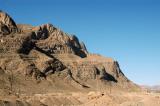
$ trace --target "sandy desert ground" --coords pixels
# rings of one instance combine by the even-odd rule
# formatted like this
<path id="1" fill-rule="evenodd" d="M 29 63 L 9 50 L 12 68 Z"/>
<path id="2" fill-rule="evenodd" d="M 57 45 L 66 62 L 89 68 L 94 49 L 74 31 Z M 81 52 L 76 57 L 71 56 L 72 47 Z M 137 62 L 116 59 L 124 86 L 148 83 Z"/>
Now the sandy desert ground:
<path id="1" fill-rule="evenodd" d="M 1 106 L 8 106 L 7 103 L 7 102 L 13 105 L 20 106 L 31 106 L 29 105 L 38 106 L 160 106 L 160 93 L 156 93 L 138 92 L 129 92 L 131 93 L 121 92 L 112 93 L 98 92 L 92 91 L 88 93 L 77 92 L 63 93 L 58 93 L 42 94 L 26 95 L 21 94 L 19 98 L 18 98 L 15 96 L 0 97 L 1 100 L 0 105 Z"/>

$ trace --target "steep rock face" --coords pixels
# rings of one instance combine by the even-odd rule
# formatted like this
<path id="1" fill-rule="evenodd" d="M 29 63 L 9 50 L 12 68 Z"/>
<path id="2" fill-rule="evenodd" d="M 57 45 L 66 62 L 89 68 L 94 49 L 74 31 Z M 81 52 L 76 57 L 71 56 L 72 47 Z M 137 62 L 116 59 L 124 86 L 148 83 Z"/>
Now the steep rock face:
<path id="1" fill-rule="evenodd" d="M 21 34 L 28 35 L 25 39 L 25 42 L 21 41 L 24 43 L 22 45 L 21 43 L 21 48 L 19 49 L 20 53 L 23 53 L 28 54 L 33 47 L 40 49 L 49 54 L 73 54 L 77 55 L 81 57 L 86 57 L 88 52 L 87 51 L 86 47 L 85 47 L 84 43 L 80 43 L 77 37 L 73 35 L 72 36 L 67 34 L 63 32 L 59 29 L 50 24 L 45 24 L 40 26 L 34 27 L 33 26 L 21 25 L 20 24 L 18 25 L 20 32 L 21 30 Z"/>
<path id="2" fill-rule="evenodd" d="M 18 31 L 16 24 L 11 17 L 7 14 L 1 11 L 0 12 L 0 35 L 7 35 L 11 33 L 14 33 Z"/>
<path id="3" fill-rule="evenodd" d="M 57 58 L 65 64 L 71 71 L 73 77 L 79 81 L 84 83 L 85 84 L 89 87 L 95 87 L 96 85 L 96 83 L 89 83 L 94 80 L 96 81 L 97 80 L 111 82 L 115 83 L 116 85 L 123 86 L 125 85 L 126 89 L 129 85 L 130 87 L 130 82 L 127 78 L 123 73 L 120 68 L 118 62 L 114 61 L 113 59 L 104 57 L 99 55 L 94 54 L 90 54 L 85 58 L 71 58 L 69 61 L 68 58 L 70 57 L 66 56 L 58 56 Z"/>
<path id="4" fill-rule="evenodd" d="M 36 45 L 40 48 L 48 53 L 57 54 L 72 53 L 79 56 L 84 57 L 86 57 L 87 53 L 85 48 L 84 50 L 84 44 L 83 47 L 81 46 L 77 37 L 73 35 L 74 36 L 71 36 L 54 27 L 50 24 L 45 24 L 47 25 L 43 25 L 37 28 L 39 29 L 35 31 L 36 38 L 38 35 L 38 39 L 41 38 L 39 39 L 43 39 L 45 40 L 41 40 L 37 41 Z M 42 31 L 39 31 L 40 30 Z M 46 33 L 43 33 L 44 32 Z"/>
<path id="5" fill-rule="evenodd" d="M 0 22 L 5 25 L 9 29 L 7 34 L 14 32 L 11 36 L 1 36 L 0 41 L 0 59 L 1 57 L 0 65 L 0 69 L 1 73 L 9 73 L 13 72 L 15 75 L 20 74 L 19 78 L 23 79 L 27 77 L 31 80 L 29 85 L 32 84 L 34 80 L 43 81 L 52 85 L 51 90 L 56 89 L 63 89 L 63 88 L 75 90 L 76 89 L 87 88 L 91 90 L 95 90 L 97 81 L 104 86 L 101 88 L 106 88 L 108 83 L 112 82 L 116 86 L 124 88 L 135 87 L 135 86 L 132 82 L 128 80 L 121 70 L 118 62 L 110 58 L 108 58 L 98 55 L 94 54 L 90 54 L 87 50 L 85 45 L 82 41 L 81 43 L 75 35 L 70 35 L 63 32 L 59 29 L 50 24 L 46 24 L 39 26 L 34 27 L 30 25 L 20 24 L 16 25 L 12 19 L 4 13 L 7 17 L 7 21 L 2 21 L 5 19 L 0 18 Z M 25 85 L 29 88 L 26 84 L 29 82 L 25 80 L 20 81 L 22 83 L 22 88 L 23 88 L 23 84 Z M 36 88 L 36 85 L 31 85 L 33 86 L 41 92 L 41 88 Z M 19 32 L 17 33 L 17 29 Z M 48 89 L 50 88 L 45 88 Z M 48 91 L 43 91 L 46 92 Z"/>
<path id="6" fill-rule="evenodd" d="M 56 30 L 55 26 L 54 28 L 53 25 L 49 24 L 44 24 L 46 25 L 42 25 L 34 28 L 31 30 L 34 31 L 35 35 L 35 38 L 34 39 L 40 40 L 48 38 L 50 34 L 54 32 L 54 30 Z"/>

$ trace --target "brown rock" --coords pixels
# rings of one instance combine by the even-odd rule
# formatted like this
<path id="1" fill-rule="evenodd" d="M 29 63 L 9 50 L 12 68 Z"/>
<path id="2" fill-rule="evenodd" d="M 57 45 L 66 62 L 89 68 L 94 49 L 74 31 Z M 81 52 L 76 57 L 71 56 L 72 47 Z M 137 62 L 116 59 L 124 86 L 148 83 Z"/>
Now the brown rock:
<path id="1" fill-rule="evenodd" d="M 0 75 L 5 73 L 5 72 L 0 66 Z"/>
<path id="2" fill-rule="evenodd" d="M 57 89 L 64 89 L 66 86 L 66 90 L 73 89 L 71 90 L 87 88 L 91 90 L 95 90 L 97 86 L 97 83 L 102 86 L 99 88 L 106 88 L 109 84 L 111 82 L 119 87 L 124 88 L 135 87 L 135 85 L 130 81 L 126 77 L 121 70 L 119 65 L 116 61 L 111 58 L 107 58 L 100 55 L 92 54 L 88 53 L 87 49 L 84 43 L 81 43 L 75 35 L 70 35 L 65 33 L 59 29 L 50 24 L 46 24 L 39 26 L 35 27 L 30 25 L 20 24 L 19 23 L 18 28 L 14 22 L 6 13 L 0 12 L 1 35 L 9 34 L 13 32 L 12 36 L 2 36 L 2 39 L 0 41 L 0 57 L 2 57 L 0 64 L 0 68 L 5 66 L 8 70 L 12 69 L 14 74 L 18 72 L 19 79 L 23 79 L 22 75 L 26 76 L 30 76 L 26 78 L 28 78 L 32 81 L 32 77 L 37 80 L 46 78 L 43 83 L 47 84 L 41 88 L 48 89 L 47 85 L 51 86 L 52 85 Z M 17 29 L 21 30 L 21 33 L 17 33 Z M 20 80 L 21 83 L 29 83 L 24 81 L 24 82 Z M 30 84 L 35 87 L 35 86 L 31 81 Z M 54 90 L 52 86 L 50 90 Z M 7 67 L 11 65 L 10 68 Z M 38 85 L 41 86 L 41 83 Z"/>
<path id="3" fill-rule="evenodd" d="M 0 12 L 0 34 L 3 35 L 7 35 L 11 33 L 14 33 L 18 31 L 16 24 L 11 17 L 7 14 L 1 11 Z"/>

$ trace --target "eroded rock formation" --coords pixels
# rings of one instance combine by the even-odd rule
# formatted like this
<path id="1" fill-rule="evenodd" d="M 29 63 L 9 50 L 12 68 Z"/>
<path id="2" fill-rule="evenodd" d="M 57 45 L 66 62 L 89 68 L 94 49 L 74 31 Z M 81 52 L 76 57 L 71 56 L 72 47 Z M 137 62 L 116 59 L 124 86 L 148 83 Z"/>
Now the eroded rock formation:
<path id="1" fill-rule="evenodd" d="M 119 66 L 118 62 L 114 61 L 113 59 L 104 57 L 99 55 L 89 53 L 84 43 L 80 43 L 79 39 L 74 35 L 70 35 L 65 33 L 59 29 L 50 24 L 46 24 L 39 26 L 33 27 L 35 26 L 20 24 L 16 25 L 16 23 L 5 13 L 0 11 L 0 34 L 2 35 L 0 39 L 0 60 L 1 58 L 0 65 L 0 73 L 8 73 L 12 72 L 20 78 L 25 78 L 26 76 L 31 80 L 30 84 L 32 84 L 32 80 L 37 79 L 35 80 L 45 81 L 44 83 L 50 82 L 56 89 L 65 89 L 63 88 L 70 89 L 79 89 L 84 88 L 95 89 L 97 86 L 97 81 L 105 88 L 110 81 L 116 86 L 120 86 L 123 88 L 129 88 L 130 86 L 135 87 L 135 86 L 132 82 L 128 80 L 121 70 Z M 19 81 L 29 88 L 27 84 L 29 83 L 25 80 Z M 12 33 L 12 36 L 8 36 L 8 35 Z M 4 72 L 2 68 L 6 70 Z M 31 85 L 34 86 L 36 85 Z M 45 88 L 48 89 L 50 88 Z"/>
<path id="2" fill-rule="evenodd" d="M 7 14 L 3 12 L 0 10 L 0 33 L 1 37 L 3 35 L 8 35 L 8 34 L 17 32 L 18 30 L 16 25 L 12 18 Z"/>

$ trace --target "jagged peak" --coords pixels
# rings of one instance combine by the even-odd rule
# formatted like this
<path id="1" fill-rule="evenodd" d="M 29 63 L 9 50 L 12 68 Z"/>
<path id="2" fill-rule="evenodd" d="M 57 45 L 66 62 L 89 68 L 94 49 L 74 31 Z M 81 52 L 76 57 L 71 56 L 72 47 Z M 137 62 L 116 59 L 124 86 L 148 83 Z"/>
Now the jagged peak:
<path id="1" fill-rule="evenodd" d="M 13 19 L 6 13 L 1 10 L 0 11 L 0 34 L 4 35 L 8 35 L 8 34 L 17 32 L 18 30 L 17 26 Z"/>

